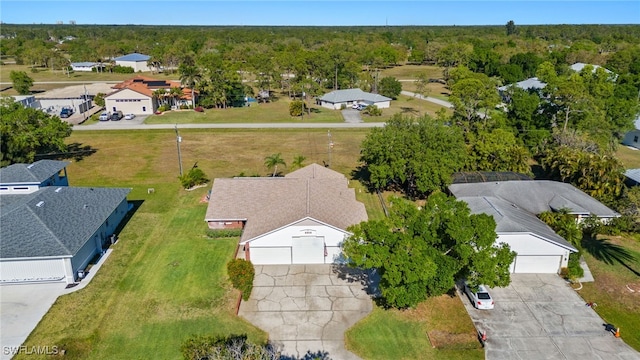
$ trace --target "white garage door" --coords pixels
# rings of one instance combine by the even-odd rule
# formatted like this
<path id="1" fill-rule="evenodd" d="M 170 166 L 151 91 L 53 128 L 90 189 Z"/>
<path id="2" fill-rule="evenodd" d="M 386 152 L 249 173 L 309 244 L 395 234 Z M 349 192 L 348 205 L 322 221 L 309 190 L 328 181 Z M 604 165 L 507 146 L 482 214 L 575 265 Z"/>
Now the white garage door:
<path id="1" fill-rule="evenodd" d="M 517 256 L 513 265 L 512 272 L 517 273 L 558 273 L 562 256 Z"/>
<path id="2" fill-rule="evenodd" d="M 0 281 L 5 283 L 10 282 L 50 281 L 61 281 L 65 279 L 65 269 L 63 259 L 50 259 L 46 260 L 26 260 L 4 261 L 0 262 Z"/>
<path id="3" fill-rule="evenodd" d="M 261 265 L 284 264 L 291 264 L 291 247 L 250 247 L 250 259 L 253 264 Z"/>
<path id="4" fill-rule="evenodd" d="M 312 236 L 308 237 L 292 237 L 292 254 L 293 264 L 324 264 L 325 260 L 325 254 L 324 237 L 319 237 Z"/>

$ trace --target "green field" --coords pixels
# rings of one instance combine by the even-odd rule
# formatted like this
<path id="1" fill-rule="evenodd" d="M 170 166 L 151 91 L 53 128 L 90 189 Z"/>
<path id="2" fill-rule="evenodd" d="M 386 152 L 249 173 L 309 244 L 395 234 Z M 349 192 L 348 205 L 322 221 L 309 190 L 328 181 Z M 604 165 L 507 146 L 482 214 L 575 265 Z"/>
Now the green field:
<path id="1" fill-rule="evenodd" d="M 622 163 L 626 169 L 636 168 L 640 168 L 640 150 L 634 150 L 628 147 L 623 145 L 619 145 L 616 152 L 616 156 Z"/>

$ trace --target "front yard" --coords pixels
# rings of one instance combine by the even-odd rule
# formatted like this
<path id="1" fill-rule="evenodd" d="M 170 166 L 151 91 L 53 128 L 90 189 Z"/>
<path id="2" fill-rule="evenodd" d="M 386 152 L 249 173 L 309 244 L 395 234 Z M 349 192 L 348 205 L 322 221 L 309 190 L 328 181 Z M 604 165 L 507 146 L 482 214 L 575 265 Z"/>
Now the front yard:
<path id="1" fill-rule="evenodd" d="M 606 253 L 614 256 L 609 257 L 610 262 L 599 260 L 586 251 L 584 256 L 596 282 L 583 284 L 583 288 L 578 292 L 585 301 L 598 303 L 594 310 L 608 323 L 620 327 L 621 337 L 625 342 L 636 350 L 640 351 L 640 234 L 627 235 L 623 236 L 601 236 L 599 240 L 609 242 L 610 246 L 600 246 L 602 258 L 607 258 Z M 616 247 L 627 251 L 634 259 L 626 260 L 621 257 L 619 251 L 615 251 Z"/>

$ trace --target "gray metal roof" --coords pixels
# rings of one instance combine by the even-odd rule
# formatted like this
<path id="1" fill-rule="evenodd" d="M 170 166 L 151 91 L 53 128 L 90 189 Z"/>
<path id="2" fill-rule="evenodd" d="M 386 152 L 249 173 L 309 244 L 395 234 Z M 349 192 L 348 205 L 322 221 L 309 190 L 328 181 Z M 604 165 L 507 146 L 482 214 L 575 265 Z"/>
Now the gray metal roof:
<path id="1" fill-rule="evenodd" d="M 42 160 L 29 164 L 13 164 L 0 169 L 0 184 L 33 183 L 41 183 L 57 173 L 68 165 L 68 162 L 52 160 Z"/>
<path id="2" fill-rule="evenodd" d="M 500 91 L 504 91 L 508 89 L 510 87 L 515 85 L 516 86 L 524 90 L 534 89 L 535 90 L 543 89 L 547 84 L 541 81 L 536 77 L 531 78 L 521 81 L 514 84 L 505 85 L 498 88 Z"/>
<path id="3" fill-rule="evenodd" d="M 243 242 L 308 217 L 344 230 L 350 226 L 367 220 L 367 214 L 364 205 L 356 200 L 354 188 L 348 188 L 348 180 L 341 174 L 316 164 L 312 164 L 282 177 L 228 178 L 219 178 L 214 181 L 205 220 L 209 221 L 246 220 L 241 240 Z"/>
<path id="4" fill-rule="evenodd" d="M 138 53 L 132 53 L 113 59 L 116 61 L 132 61 L 136 62 L 147 61 L 151 58 L 150 56 Z"/>
<path id="5" fill-rule="evenodd" d="M 502 181 L 487 183 L 457 184 L 450 185 L 449 189 L 455 197 L 467 197 L 480 196 L 495 197 L 516 205 L 521 208 L 533 214 L 538 214 L 562 206 L 566 207 L 572 212 L 586 215 L 591 214 L 601 217 L 616 217 L 620 215 L 595 199 L 569 184 L 560 182 L 544 180 L 533 180 L 529 181 Z"/>
<path id="6" fill-rule="evenodd" d="M 338 103 L 358 101 L 363 101 L 375 103 L 379 102 L 383 102 L 392 100 L 392 99 L 378 94 L 374 94 L 366 92 L 358 88 L 350 89 L 336 90 L 326 94 L 319 98 L 322 101 L 333 103 Z"/>
<path id="7" fill-rule="evenodd" d="M 14 258 L 60 256 L 73 256 L 91 237 L 126 197 L 131 189 L 119 188 L 82 188 L 66 187 L 44 187 L 33 193 L 25 195 L 2 195 L 0 203 L 0 258 Z"/>
<path id="8" fill-rule="evenodd" d="M 625 171 L 625 176 L 630 179 L 636 182 L 636 183 L 640 183 L 640 169 L 629 169 Z"/>
<path id="9" fill-rule="evenodd" d="M 78 67 L 92 67 L 98 65 L 98 63 L 94 62 L 75 62 L 70 64 L 73 66 Z"/>
<path id="10" fill-rule="evenodd" d="M 597 69 L 601 67 L 601 66 L 593 64 L 589 64 L 578 62 L 579 63 L 575 63 L 569 67 L 574 71 L 579 72 L 581 72 L 584 68 L 585 66 L 589 65 L 593 67 L 593 71 L 594 73 Z M 607 73 L 611 74 L 613 73 L 609 70 L 605 68 L 603 68 Z"/>
<path id="11" fill-rule="evenodd" d="M 477 214 L 483 213 L 492 216 L 496 222 L 496 233 L 531 233 L 543 238 L 558 245 L 573 251 L 578 251 L 570 243 L 556 233 L 548 226 L 534 215 L 520 208 L 516 205 L 495 197 L 485 196 L 480 196 L 476 197 L 458 197 L 457 199 L 467 203 L 472 213 Z"/>

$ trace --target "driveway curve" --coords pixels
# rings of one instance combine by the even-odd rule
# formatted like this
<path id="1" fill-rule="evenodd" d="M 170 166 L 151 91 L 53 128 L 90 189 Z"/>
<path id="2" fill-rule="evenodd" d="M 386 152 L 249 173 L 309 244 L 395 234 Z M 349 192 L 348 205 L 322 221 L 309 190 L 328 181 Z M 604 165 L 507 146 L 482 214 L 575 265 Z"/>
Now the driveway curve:
<path id="1" fill-rule="evenodd" d="M 372 301 L 358 277 L 346 276 L 336 271 L 332 265 L 255 265 L 256 274 L 253 289 L 250 299 L 241 303 L 239 314 L 250 322 L 269 333 L 270 341 L 282 347 L 284 354 L 296 358 L 302 358 L 306 355 L 324 353 L 332 359 L 339 360 L 360 359 L 355 355 L 344 348 L 344 332 L 372 311 Z"/>

